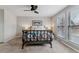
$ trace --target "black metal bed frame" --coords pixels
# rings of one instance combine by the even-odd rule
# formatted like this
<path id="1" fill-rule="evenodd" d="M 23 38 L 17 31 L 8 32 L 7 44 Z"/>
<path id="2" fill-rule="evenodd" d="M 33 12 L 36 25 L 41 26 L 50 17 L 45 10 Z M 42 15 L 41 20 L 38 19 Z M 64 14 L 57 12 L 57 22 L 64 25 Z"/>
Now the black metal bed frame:
<path id="1" fill-rule="evenodd" d="M 52 33 L 54 36 L 54 32 L 53 34 L 52 30 L 22 30 L 22 49 L 24 49 L 24 45 L 27 44 L 44 44 L 49 43 L 51 48 L 52 48 L 52 42 L 53 38 L 52 37 Z"/>

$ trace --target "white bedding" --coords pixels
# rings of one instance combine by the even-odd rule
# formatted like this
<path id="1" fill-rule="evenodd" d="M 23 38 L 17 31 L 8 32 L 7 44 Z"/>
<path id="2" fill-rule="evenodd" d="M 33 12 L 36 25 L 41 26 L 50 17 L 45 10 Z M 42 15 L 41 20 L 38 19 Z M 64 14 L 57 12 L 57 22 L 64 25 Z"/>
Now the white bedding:
<path id="1" fill-rule="evenodd" d="M 30 29 L 35 30 L 45 30 L 47 29 L 43 26 L 32 26 L 32 28 Z"/>

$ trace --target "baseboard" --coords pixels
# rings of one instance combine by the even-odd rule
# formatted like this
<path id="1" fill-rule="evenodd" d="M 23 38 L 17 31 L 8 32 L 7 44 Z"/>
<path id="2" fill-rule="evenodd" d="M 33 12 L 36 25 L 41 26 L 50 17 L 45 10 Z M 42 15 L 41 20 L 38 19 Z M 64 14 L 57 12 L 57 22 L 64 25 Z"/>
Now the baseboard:
<path id="1" fill-rule="evenodd" d="M 73 48 L 71 43 L 68 44 L 64 43 L 62 43 L 69 47 L 75 51 L 79 53 L 79 49 L 74 48 L 74 45 Z"/>
<path id="2" fill-rule="evenodd" d="M 64 40 L 61 38 L 56 39 L 63 44 L 67 46 L 72 49 L 78 53 L 79 53 L 79 46 L 75 44 L 72 42 Z"/>
<path id="3" fill-rule="evenodd" d="M 4 39 L 4 42 L 8 42 L 8 41 L 13 39 L 16 38 L 16 33 L 15 35 L 8 37 L 10 38 Z"/>
<path id="4" fill-rule="evenodd" d="M 3 44 L 5 42 L 0 42 L 0 44 Z"/>

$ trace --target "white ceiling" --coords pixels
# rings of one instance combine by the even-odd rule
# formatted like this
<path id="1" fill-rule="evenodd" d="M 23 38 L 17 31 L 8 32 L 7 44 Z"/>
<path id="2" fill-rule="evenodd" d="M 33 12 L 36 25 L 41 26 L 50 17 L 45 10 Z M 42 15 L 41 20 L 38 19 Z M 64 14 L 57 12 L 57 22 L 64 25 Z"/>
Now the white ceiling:
<path id="1" fill-rule="evenodd" d="M 30 9 L 30 6 L 28 5 L 24 6 L 26 5 L 0 5 L 1 10 L 2 9 L 4 9 L 2 8 L 7 9 L 13 12 L 15 15 L 20 16 L 38 16 L 45 17 L 46 15 L 46 17 L 55 15 L 57 13 L 63 9 L 64 8 L 68 6 L 66 5 L 38 5 L 38 7 L 37 11 L 39 11 L 39 14 L 37 14 L 31 11 L 25 11 L 23 10 Z"/>

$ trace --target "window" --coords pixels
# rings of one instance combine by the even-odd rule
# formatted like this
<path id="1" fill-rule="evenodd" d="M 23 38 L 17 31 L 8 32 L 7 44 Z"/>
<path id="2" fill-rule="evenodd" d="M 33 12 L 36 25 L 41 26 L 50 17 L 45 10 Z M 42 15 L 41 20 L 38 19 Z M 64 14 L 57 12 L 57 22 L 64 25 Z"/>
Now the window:
<path id="1" fill-rule="evenodd" d="M 61 38 L 65 38 L 65 31 L 64 20 L 64 16 L 62 15 L 60 16 L 58 16 L 57 19 L 57 32 L 58 36 L 63 37 Z"/>
<path id="2" fill-rule="evenodd" d="M 79 44 L 79 8 L 78 9 L 75 8 L 75 9 L 70 12 L 70 19 L 69 19 L 69 39 L 72 42 L 77 44 Z M 78 6 L 79 7 L 79 6 Z"/>
<path id="3" fill-rule="evenodd" d="M 56 18 L 56 24 L 57 24 L 56 28 L 57 34 L 59 37 L 63 37 L 61 38 L 66 41 L 74 44 L 75 45 L 79 45 L 79 6 L 70 6 L 69 8 L 64 11 L 63 11 L 56 16 L 57 20 Z"/>

